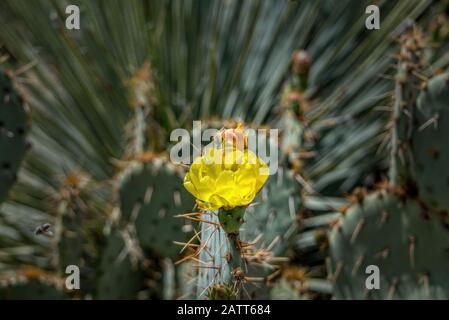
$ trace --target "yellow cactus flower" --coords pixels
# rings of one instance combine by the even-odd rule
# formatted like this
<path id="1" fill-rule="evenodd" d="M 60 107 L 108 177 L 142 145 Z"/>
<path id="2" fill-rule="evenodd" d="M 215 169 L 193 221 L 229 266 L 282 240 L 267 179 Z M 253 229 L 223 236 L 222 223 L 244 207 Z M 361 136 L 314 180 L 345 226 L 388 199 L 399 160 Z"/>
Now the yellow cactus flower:
<path id="1" fill-rule="evenodd" d="M 190 193 L 196 197 L 198 206 L 203 210 L 231 209 L 237 207 L 249 205 L 265 183 L 268 177 L 268 168 L 266 163 L 251 151 L 245 148 L 241 150 L 233 147 L 227 147 L 225 148 L 209 148 L 202 156 L 195 159 L 184 179 L 184 186 Z"/>

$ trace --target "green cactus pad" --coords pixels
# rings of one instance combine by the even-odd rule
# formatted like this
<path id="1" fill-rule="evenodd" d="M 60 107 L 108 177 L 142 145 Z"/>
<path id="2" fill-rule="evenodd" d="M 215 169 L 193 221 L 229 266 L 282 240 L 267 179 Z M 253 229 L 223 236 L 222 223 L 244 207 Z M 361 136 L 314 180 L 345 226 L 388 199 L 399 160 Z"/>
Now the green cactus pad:
<path id="1" fill-rule="evenodd" d="M 248 207 L 247 211 L 244 217 L 245 222 L 242 226 L 241 236 L 244 241 L 251 242 L 261 236 L 256 246 L 259 247 L 267 247 L 274 241 L 272 251 L 274 255 L 284 255 L 288 243 L 287 239 L 294 234 L 297 227 L 296 220 L 296 215 L 300 208 L 300 184 L 295 180 L 293 171 L 280 167 L 277 173 L 269 177 L 268 181 L 257 197 L 254 201 L 252 206 Z"/>
<path id="2" fill-rule="evenodd" d="M 449 128 L 449 75 L 445 74 L 434 78 L 430 81 L 425 91 L 421 92 L 418 99 L 416 116 L 418 129 L 414 130 L 413 139 L 413 154 L 416 166 L 416 181 L 420 198 L 429 206 L 439 209 L 449 210 L 449 150 L 448 146 Z"/>
<path id="3" fill-rule="evenodd" d="M 219 218 L 217 213 L 212 211 L 207 211 L 202 216 L 202 220 L 208 222 L 201 222 L 201 243 L 204 243 L 204 248 L 200 251 L 199 260 L 203 262 L 202 266 L 198 268 L 198 278 L 197 297 L 200 299 L 210 298 L 216 295 L 211 289 L 216 286 L 220 287 L 224 286 L 226 287 L 232 281 L 231 272 L 231 265 L 227 258 L 228 255 L 231 250 L 226 232 L 219 226 Z"/>
<path id="4" fill-rule="evenodd" d="M 417 95 L 419 91 L 417 89 L 421 84 L 421 79 L 418 75 L 422 73 L 423 59 L 423 35 L 419 29 L 413 29 L 403 34 L 400 38 L 401 48 L 398 57 L 397 73 L 395 77 L 395 87 L 393 99 L 392 113 L 390 134 L 390 158 L 389 179 L 393 185 L 399 185 L 403 186 L 409 184 L 414 177 L 413 162 L 413 155 L 410 149 L 414 124 L 414 120 L 413 116 L 416 108 Z"/>
<path id="5" fill-rule="evenodd" d="M 0 300 L 57 300 L 66 299 L 67 297 L 62 288 L 50 279 L 30 279 L 25 276 L 16 276 L 6 280 L 0 280 Z"/>
<path id="6" fill-rule="evenodd" d="M 142 289 L 144 289 L 144 283 L 145 275 L 140 267 L 133 266 L 130 259 L 129 254 L 126 250 L 125 244 L 122 238 L 118 232 L 113 232 L 109 237 L 105 248 L 102 255 L 99 267 L 100 276 L 98 281 L 97 288 L 96 298 L 101 299 L 133 299 L 137 298 L 137 293 Z"/>
<path id="7" fill-rule="evenodd" d="M 186 224 L 185 219 L 175 218 L 176 215 L 190 213 L 194 207 L 194 200 L 182 186 L 182 170 L 160 159 L 155 159 L 150 162 L 144 163 L 135 161 L 129 165 L 120 180 L 120 190 L 121 224 L 134 223 L 140 246 L 144 250 L 149 250 L 157 254 L 176 259 L 179 255 L 180 247 L 175 245 L 174 241 L 186 241 L 191 234 L 191 226 Z"/>
<path id="8" fill-rule="evenodd" d="M 283 156 L 288 156 L 289 159 L 297 157 L 297 154 L 300 150 L 303 144 L 303 135 L 305 127 L 303 123 L 298 120 L 294 112 L 290 110 L 286 110 L 283 114 L 278 124 L 278 127 L 283 129 L 282 130 L 281 149 Z"/>
<path id="9" fill-rule="evenodd" d="M 27 143 L 25 137 L 27 129 L 27 117 L 23 100 L 19 94 L 14 88 L 12 80 L 4 71 L 0 70 L 0 160 L 0 202 L 3 201 L 12 185 L 16 180 L 17 172 L 27 149 Z"/>
<path id="10" fill-rule="evenodd" d="M 178 294 L 177 299 L 190 300 L 195 299 L 196 287 L 196 281 L 194 281 L 196 276 L 197 270 L 194 266 L 194 261 L 185 261 L 177 266 L 176 271 L 176 276 L 178 287 Z"/>
<path id="11" fill-rule="evenodd" d="M 281 278 L 274 286 L 270 291 L 270 299 L 275 300 L 301 300 L 301 295 L 299 291 L 295 288 L 293 286 L 287 279 L 283 278 Z"/>
<path id="12" fill-rule="evenodd" d="M 352 205 L 341 219 L 339 224 L 333 230 L 330 239 L 331 262 L 332 268 L 329 272 L 334 283 L 334 294 L 337 299 L 447 299 L 449 295 L 449 280 L 447 269 L 449 262 L 448 250 L 449 246 L 449 231 L 439 219 L 427 215 L 415 200 L 401 198 L 391 192 L 380 191 L 367 196 L 360 203 Z M 380 288 L 367 290 L 366 283 L 368 276 L 365 269 L 370 265 L 378 266 L 380 271 Z"/>
<path id="13" fill-rule="evenodd" d="M 81 265 L 81 259 L 83 252 L 83 243 L 82 228 L 84 220 L 84 212 L 81 210 L 75 210 L 69 206 L 69 205 L 66 201 L 62 201 L 59 206 L 59 210 L 61 214 L 60 221 L 58 221 L 58 227 L 59 231 L 57 244 L 58 248 L 58 263 L 61 270 L 65 270 L 68 265 Z"/>

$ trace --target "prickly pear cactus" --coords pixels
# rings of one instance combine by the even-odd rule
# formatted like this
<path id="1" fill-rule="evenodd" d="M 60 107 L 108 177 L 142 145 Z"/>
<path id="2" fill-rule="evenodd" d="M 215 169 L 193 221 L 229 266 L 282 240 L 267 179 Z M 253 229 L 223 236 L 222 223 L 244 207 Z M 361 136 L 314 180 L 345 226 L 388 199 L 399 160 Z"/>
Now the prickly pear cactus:
<path id="1" fill-rule="evenodd" d="M 301 295 L 297 289 L 286 279 L 285 278 L 281 278 L 270 291 L 270 299 L 275 300 L 301 300 Z"/>
<path id="2" fill-rule="evenodd" d="M 83 238 L 81 234 L 82 233 L 83 217 L 81 214 L 77 214 L 64 206 L 67 204 L 61 204 L 60 211 L 65 213 L 61 217 L 61 226 L 64 230 L 61 230 L 61 237 L 58 238 L 58 245 L 59 259 L 58 264 L 63 271 L 67 265 L 80 265 L 80 262 L 82 254 Z"/>
<path id="3" fill-rule="evenodd" d="M 418 97 L 416 117 L 417 128 L 413 133 L 413 156 L 415 161 L 417 174 L 415 178 L 420 198 L 428 205 L 437 209 L 444 210 L 449 210 L 449 152 L 447 139 L 449 136 L 449 74 L 443 74 L 432 79 Z"/>
<path id="4" fill-rule="evenodd" d="M 65 177 L 63 185 L 55 200 L 57 206 L 56 211 L 57 215 L 56 224 L 56 232 L 55 243 L 58 250 L 57 261 L 58 268 L 63 272 L 68 265 L 73 265 L 82 266 L 83 247 L 85 240 L 85 236 L 83 231 L 89 203 L 87 203 L 83 194 L 89 182 L 88 176 L 80 173 L 71 173 Z"/>
<path id="5" fill-rule="evenodd" d="M 264 289 L 260 289 L 261 281 L 266 281 L 266 277 L 278 269 L 280 264 L 289 259 L 276 255 L 285 253 L 289 235 L 294 234 L 296 227 L 293 205 L 293 195 L 289 192 L 279 195 L 278 201 L 290 202 L 290 209 L 286 203 L 279 207 L 284 211 L 275 212 L 273 205 L 275 196 L 271 197 L 271 203 L 262 204 L 259 209 L 252 210 L 251 206 L 247 208 L 243 216 L 243 221 L 237 235 L 233 230 L 230 231 L 220 212 L 205 211 L 201 217 L 201 247 L 199 248 L 198 279 L 197 298 L 202 299 L 236 299 L 243 298 L 240 288 L 245 287 L 243 291 L 250 297 L 256 297 L 267 296 L 268 292 Z M 259 284 L 253 283 L 253 279 L 259 279 Z M 289 183 L 283 182 L 284 187 Z"/>
<path id="6" fill-rule="evenodd" d="M 419 29 L 414 29 L 407 32 L 400 38 L 401 48 L 398 58 L 397 72 L 395 82 L 394 100 L 392 112 L 391 147 L 390 170 L 389 174 L 391 183 L 395 185 L 405 185 L 415 178 L 415 174 L 413 166 L 414 161 L 411 149 L 412 132 L 415 130 L 414 125 L 414 115 L 416 110 L 417 90 L 421 84 L 421 80 L 418 75 L 421 73 L 423 56 L 422 50 L 424 46 L 423 40 L 423 36 Z"/>
<path id="7" fill-rule="evenodd" d="M 286 159 L 294 165 L 299 161 L 299 154 L 303 145 L 304 135 L 306 128 L 306 123 L 304 114 L 309 110 L 309 102 L 305 95 L 308 85 L 309 70 L 312 62 L 311 58 L 305 50 L 297 50 L 292 54 L 291 73 L 288 81 L 284 86 L 280 105 L 281 111 L 281 116 L 275 127 L 282 128 L 280 148 L 282 152 L 282 159 Z"/>
<path id="8" fill-rule="evenodd" d="M 334 294 L 337 299 L 447 299 L 449 295 L 449 279 L 447 275 L 449 239 L 449 231 L 440 219 L 429 214 L 416 200 L 401 196 L 389 190 L 372 193 L 350 207 L 333 230 L 330 238 L 332 267 L 329 273 L 334 284 Z M 366 286 L 367 277 L 366 268 L 371 265 L 379 267 L 380 283 L 380 289 L 368 290 Z"/>
<path id="9" fill-rule="evenodd" d="M 278 124 L 278 127 L 283 128 L 282 133 L 281 147 L 282 155 L 287 157 L 290 161 L 293 158 L 297 158 L 299 152 L 302 145 L 302 139 L 305 128 L 303 123 L 297 119 L 297 117 L 292 110 L 285 110 Z"/>
<path id="10" fill-rule="evenodd" d="M 67 298 L 67 296 L 64 291 L 62 279 L 58 279 L 53 276 L 51 276 L 40 270 L 32 268 L 34 269 L 19 271 L 15 275 L 7 276 L 0 277 L 0 300 L 13 300 L 17 299 L 24 300 L 30 299 L 49 300 L 59 300 Z"/>
<path id="11" fill-rule="evenodd" d="M 27 117 L 23 99 L 15 89 L 12 81 L 9 75 L 4 71 L 0 69 L 0 159 L 0 202 L 5 198 L 10 188 L 16 179 L 18 169 L 27 149 L 27 143 L 25 137 L 27 129 Z"/>
<path id="12" fill-rule="evenodd" d="M 401 50 L 399 54 L 392 114 L 390 180 L 388 185 L 382 185 L 379 191 L 367 195 L 363 192 L 356 194 L 354 204 L 347 210 L 333 230 L 330 239 L 330 247 L 332 263 L 331 278 L 334 284 L 335 297 L 342 299 L 447 299 L 449 295 L 449 279 L 447 275 L 449 236 L 445 215 L 429 206 L 444 209 L 448 202 L 445 198 L 448 188 L 444 164 L 449 155 L 444 155 L 444 135 L 449 134 L 444 127 L 448 120 L 444 113 L 447 108 L 444 102 L 447 98 L 447 76 L 431 81 L 418 98 L 417 94 L 422 86 L 421 68 L 423 64 L 423 37 L 418 28 L 406 32 L 401 38 Z M 374 280 L 370 280 L 368 266 L 375 266 L 374 271 L 380 278 L 379 288 L 368 289 L 369 282 Z M 439 151 L 443 153 L 441 162 L 439 162 Z M 440 116 L 444 119 L 440 123 Z"/>
<path id="13" fill-rule="evenodd" d="M 271 251 L 274 255 L 284 255 L 288 243 L 288 238 L 297 231 L 296 215 L 300 209 L 300 184 L 295 180 L 294 171 L 281 167 L 275 175 L 270 176 L 266 184 L 260 192 L 253 205 L 248 208 L 245 217 L 246 222 L 242 227 L 241 235 L 244 241 L 250 242 L 257 240 L 256 247 L 260 247 L 265 248 L 270 247 Z"/>
<path id="14" fill-rule="evenodd" d="M 176 278 L 179 286 L 177 299 L 190 300 L 195 298 L 196 294 L 196 271 L 197 271 L 194 267 L 194 261 L 189 261 L 178 265 L 177 268 Z"/>
<path id="15" fill-rule="evenodd" d="M 199 256 L 197 297 L 200 299 L 211 299 L 230 300 L 239 299 L 243 297 L 242 291 L 248 294 L 247 290 L 241 290 L 245 285 L 252 282 L 250 272 L 252 271 L 250 267 L 253 261 L 257 260 L 253 244 L 242 241 L 239 236 L 241 228 L 233 228 L 234 224 L 229 224 L 230 216 L 234 217 L 238 220 L 240 225 L 245 225 L 244 219 L 245 208 L 237 207 L 229 210 L 221 209 L 217 212 L 211 211 L 206 211 L 202 214 L 201 221 L 201 245 L 198 250 Z"/>
<path id="16" fill-rule="evenodd" d="M 126 246 L 122 236 L 117 232 L 113 232 L 109 237 L 105 248 L 103 251 L 99 267 L 99 280 L 98 280 L 96 296 L 99 299 L 133 299 L 137 298 L 137 293 L 145 288 L 144 284 L 145 274 L 142 270 L 141 261 L 135 260 L 133 262 L 130 252 Z"/>
<path id="17" fill-rule="evenodd" d="M 22 300 L 26 300 L 28 299 L 33 300 L 37 299 L 42 300 L 60 300 L 66 298 L 63 291 L 57 288 L 52 285 L 47 283 L 34 280 L 22 282 L 20 282 L 0 287 L 0 299 L 5 300 L 13 300 L 17 299 Z"/>
<path id="18" fill-rule="evenodd" d="M 193 225 L 185 224 L 184 219 L 174 218 L 178 214 L 183 214 L 192 210 L 194 203 L 190 197 L 186 197 L 185 192 L 182 188 L 181 169 L 171 164 L 167 160 L 152 154 L 144 154 L 131 161 L 118 178 L 118 193 L 120 208 L 115 211 L 120 212 L 117 218 L 102 254 L 100 266 L 100 279 L 97 285 L 97 298 L 102 299 L 125 299 L 150 298 L 157 294 L 161 295 L 159 284 L 162 280 L 161 268 L 154 259 L 149 260 L 149 257 L 167 257 L 174 260 L 180 257 L 181 247 L 175 245 L 174 240 L 184 241 L 188 239 Z"/>
<path id="19" fill-rule="evenodd" d="M 174 244 L 175 240 L 180 241 L 187 240 L 193 227 L 185 223 L 184 219 L 175 218 L 176 215 L 191 212 L 194 205 L 193 200 L 182 187 L 182 169 L 175 166 L 161 158 L 154 157 L 149 161 L 142 162 L 134 161 L 130 164 L 121 177 L 119 183 L 120 207 L 121 211 L 120 224 L 124 226 L 130 223 L 135 225 L 136 235 L 140 246 L 144 251 L 149 250 L 154 253 L 175 259 L 179 257 L 180 247 Z"/>
<path id="20" fill-rule="evenodd" d="M 104 202 L 105 196 L 104 185 L 97 184 L 88 174 L 78 171 L 74 171 L 65 175 L 58 193 L 53 196 L 52 202 L 56 216 L 54 222 L 54 236 L 52 240 L 54 251 L 52 258 L 53 266 L 58 270 L 60 275 L 65 276 L 67 267 L 71 265 L 79 266 L 81 287 L 75 294 L 82 297 L 93 291 L 96 285 L 96 276 L 92 266 L 98 262 L 97 258 L 101 252 L 101 246 L 104 235 L 104 220 L 99 218 L 104 217 L 106 212 L 99 204 Z"/>
<path id="21" fill-rule="evenodd" d="M 198 278 L 197 297 L 200 299 L 213 299 L 219 297 L 222 299 L 237 299 L 237 292 L 228 284 L 232 283 L 232 267 L 229 260 L 236 257 L 230 257 L 230 244 L 225 231 L 220 226 L 219 216 L 216 212 L 209 211 L 202 214 L 203 223 L 201 221 L 201 242 L 204 246 L 199 253 L 199 260 L 203 262 L 204 266 L 198 266 Z"/>

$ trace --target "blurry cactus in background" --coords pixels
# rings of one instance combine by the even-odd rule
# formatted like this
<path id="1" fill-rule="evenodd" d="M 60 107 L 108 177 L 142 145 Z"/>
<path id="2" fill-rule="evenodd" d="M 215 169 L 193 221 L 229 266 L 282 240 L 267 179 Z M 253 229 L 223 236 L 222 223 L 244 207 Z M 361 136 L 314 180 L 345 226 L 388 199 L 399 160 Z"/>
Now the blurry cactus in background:
<path id="1" fill-rule="evenodd" d="M 12 71 L 0 70 L 0 83 L 1 88 L 0 107 L 0 162 L 1 166 L 0 177 L 0 202 L 4 200 L 13 184 L 17 178 L 17 172 L 27 149 L 28 144 L 26 140 L 26 134 L 28 130 L 28 121 L 25 106 L 25 102 L 22 96 L 14 86 L 12 75 Z"/>
<path id="2" fill-rule="evenodd" d="M 294 1 L 123 0 L 76 1 L 82 16 L 80 30 L 65 29 L 65 1 L 27 0 L 4 0 L 0 4 L 0 298 L 81 299 L 294 299 L 367 298 L 376 299 L 447 298 L 449 290 L 444 268 L 447 263 L 448 219 L 447 126 L 449 45 L 446 1 L 419 0 L 379 2 L 382 18 L 380 30 L 366 30 L 364 20 L 367 1 L 344 0 Z M 210 148 L 186 165 L 169 160 L 173 129 L 193 130 L 193 121 L 201 121 L 205 129 L 222 129 Z M 260 171 L 271 166 L 249 148 L 241 123 L 248 129 L 279 129 L 279 135 L 264 136 L 259 143 L 277 148 L 278 170 L 272 175 Z M 365 289 L 365 268 L 372 263 L 381 269 L 381 290 L 372 292 Z M 80 268 L 81 289 L 69 290 L 63 286 L 68 264 Z M 231 158 L 231 164 L 210 164 L 218 153 Z"/>
<path id="3" fill-rule="evenodd" d="M 390 181 L 380 184 L 375 191 L 369 194 L 359 189 L 353 204 L 344 212 L 343 216 L 335 226 L 330 240 L 333 272 L 331 278 L 335 285 L 335 294 L 337 298 L 418 299 L 447 299 L 449 288 L 446 272 L 449 235 L 447 224 L 449 217 L 445 211 L 443 198 L 437 195 L 447 187 L 442 184 L 447 170 L 442 167 L 436 168 L 440 160 L 440 150 L 445 150 L 438 142 L 447 125 L 444 115 L 448 105 L 447 93 L 449 77 L 446 73 L 428 81 L 425 76 L 425 66 L 423 60 L 423 49 L 425 45 L 422 32 L 414 27 L 400 38 L 401 49 L 397 57 L 398 63 L 392 107 L 390 143 L 391 154 L 390 171 Z M 367 290 L 365 283 L 366 277 L 365 271 L 368 265 L 376 265 L 381 269 L 380 290 Z M 436 134 L 438 130 L 438 136 L 424 136 Z M 438 177 L 433 175 L 438 171 Z"/>

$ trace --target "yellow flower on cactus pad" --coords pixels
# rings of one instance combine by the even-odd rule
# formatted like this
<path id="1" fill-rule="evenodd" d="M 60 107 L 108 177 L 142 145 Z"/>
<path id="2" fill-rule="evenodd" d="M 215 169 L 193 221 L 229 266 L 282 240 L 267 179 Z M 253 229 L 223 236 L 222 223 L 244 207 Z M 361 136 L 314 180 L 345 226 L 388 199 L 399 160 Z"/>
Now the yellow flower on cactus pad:
<path id="1" fill-rule="evenodd" d="M 251 151 L 245 148 L 241 150 L 233 147 L 226 147 L 224 148 L 209 148 L 202 156 L 195 159 L 184 179 L 184 186 L 190 193 L 196 197 L 198 206 L 203 210 L 231 209 L 237 207 L 249 205 L 265 183 L 268 177 L 269 171 L 266 163 Z"/>

